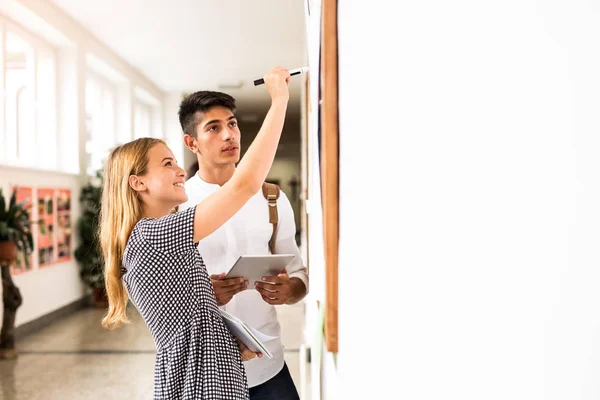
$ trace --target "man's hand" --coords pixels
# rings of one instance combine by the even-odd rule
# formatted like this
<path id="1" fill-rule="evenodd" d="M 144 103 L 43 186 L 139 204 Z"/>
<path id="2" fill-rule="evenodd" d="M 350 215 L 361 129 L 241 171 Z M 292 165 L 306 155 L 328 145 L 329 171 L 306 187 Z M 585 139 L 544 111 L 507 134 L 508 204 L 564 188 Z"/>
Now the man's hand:
<path id="1" fill-rule="evenodd" d="M 222 306 L 228 303 L 232 298 L 236 294 L 246 289 L 249 281 L 245 281 L 243 278 L 239 278 L 223 279 L 227 275 L 224 273 L 220 273 L 222 274 L 211 275 L 211 281 L 213 285 L 214 290 L 218 305 Z"/>
<path id="2" fill-rule="evenodd" d="M 240 340 L 236 338 L 236 342 L 237 342 L 239 347 L 242 360 L 243 361 L 248 361 L 256 357 L 261 358 L 263 357 L 262 353 L 258 352 L 254 352 L 247 348 Z"/>
<path id="3" fill-rule="evenodd" d="M 285 270 L 277 276 L 266 276 L 262 277 L 262 282 L 255 282 L 256 287 L 265 302 L 274 305 L 286 304 L 292 295 L 292 282 Z"/>

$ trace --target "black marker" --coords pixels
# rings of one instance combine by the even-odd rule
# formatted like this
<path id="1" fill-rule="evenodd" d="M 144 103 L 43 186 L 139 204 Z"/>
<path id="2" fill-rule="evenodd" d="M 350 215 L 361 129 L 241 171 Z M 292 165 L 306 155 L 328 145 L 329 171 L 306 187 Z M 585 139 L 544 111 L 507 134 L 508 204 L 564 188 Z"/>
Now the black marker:
<path id="1" fill-rule="evenodd" d="M 303 67 L 299 68 L 292 70 L 289 71 L 291 77 L 292 76 L 297 75 L 308 72 L 309 68 L 307 67 Z M 264 80 L 265 79 L 261 78 L 253 81 L 255 86 L 259 85 L 264 84 Z"/>

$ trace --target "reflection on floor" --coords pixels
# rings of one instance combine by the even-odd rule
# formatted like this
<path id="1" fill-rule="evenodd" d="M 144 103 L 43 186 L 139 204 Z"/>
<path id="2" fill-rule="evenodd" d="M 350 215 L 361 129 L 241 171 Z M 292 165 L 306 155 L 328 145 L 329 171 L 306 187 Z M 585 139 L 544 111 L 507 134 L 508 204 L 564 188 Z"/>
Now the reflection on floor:
<path id="1" fill-rule="evenodd" d="M 99 399 L 152 399 L 153 377 L 155 350 L 153 341 L 145 325 L 133 307 L 129 307 L 128 313 L 132 323 L 115 331 L 106 331 L 99 325 L 104 311 L 95 309 L 85 309 L 55 323 L 41 331 L 24 338 L 17 343 L 20 358 L 10 361 L 0 361 L 0 399 L 10 400 Z M 282 338 L 286 351 L 286 360 L 298 389 L 300 384 L 299 348 L 302 342 L 303 316 L 303 304 L 278 307 L 282 329 Z"/>

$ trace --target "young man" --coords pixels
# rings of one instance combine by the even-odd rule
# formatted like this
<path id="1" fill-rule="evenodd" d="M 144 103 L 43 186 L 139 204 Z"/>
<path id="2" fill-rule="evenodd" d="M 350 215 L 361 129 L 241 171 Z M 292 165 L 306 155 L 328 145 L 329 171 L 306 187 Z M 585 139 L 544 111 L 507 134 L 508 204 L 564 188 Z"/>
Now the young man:
<path id="1" fill-rule="evenodd" d="M 295 225 L 293 211 L 285 194 L 281 192 L 277 201 L 278 221 L 274 253 L 296 254 L 295 259 L 286 271 L 275 277 L 265 277 L 272 285 L 259 282 L 256 288 L 249 288 L 247 282 L 240 278 L 224 279 L 226 273 L 240 255 L 257 254 L 270 254 L 269 243 L 274 227 L 269 223 L 269 204 L 260 190 L 243 208 L 219 229 L 198 243 L 198 247 L 211 277 L 218 305 L 256 329 L 278 339 L 264 343 L 273 355 L 272 359 L 258 357 L 244 363 L 252 400 L 277 400 L 300 399 L 284 360 L 283 346 L 280 340 L 280 326 L 274 305 L 297 303 L 307 294 L 308 276 L 295 240 Z M 240 133 L 234 113 L 236 108 L 234 98 L 222 92 L 200 91 L 190 95 L 182 101 L 179 111 L 179 119 L 185 135 L 184 140 L 186 147 L 196 154 L 198 162 L 198 172 L 186 181 L 185 186 L 189 201 L 180 206 L 180 210 L 193 206 L 223 185 L 232 177 L 240 157 Z"/>

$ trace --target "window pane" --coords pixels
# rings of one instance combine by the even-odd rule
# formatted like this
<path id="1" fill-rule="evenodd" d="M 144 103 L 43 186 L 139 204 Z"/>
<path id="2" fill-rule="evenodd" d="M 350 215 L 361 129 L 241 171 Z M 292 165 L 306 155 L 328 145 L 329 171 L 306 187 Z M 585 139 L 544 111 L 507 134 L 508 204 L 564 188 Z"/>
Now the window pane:
<path id="1" fill-rule="evenodd" d="M 144 104 L 140 103 L 136 103 L 134 110 L 134 134 L 135 138 L 148 137 L 152 137 L 151 112 L 150 107 Z"/>
<path id="2" fill-rule="evenodd" d="M 164 139 L 164 133 L 162 125 L 162 121 L 161 108 L 158 106 L 152 107 L 151 112 L 151 121 L 152 125 L 153 137 L 157 138 Z"/>
<path id="3" fill-rule="evenodd" d="M 115 122 L 116 91 L 112 84 L 98 79 L 88 79 L 86 83 L 86 118 L 87 136 L 86 147 L 87 157 L 89 161 L 87 173 L 94 176 L 97 171 L 102 168 L 104 161 L 112 148 L 116 145 Z"/>
<path id="4" fill-rule="evenodd" d="M 11 32 L 7 32 L 6 39 L 6 55 L 5 60 L 6 82 L 6 129 L 5 154 L 7 163 L 34 166 L 36 153 L 34 91 L 34 52 L 33 47 L 19 36 Z"/>
<path id="5" fill-rule="evenodd" d="M 38 50 L 37 77 L 37 110 L 38 114 L 37 135 L 39 153 L 37 159 L 37 166 L 47 169 L 57 169 L 57 122 L 56 118 L 57 114 L 56 105 L 57 98 L 56 87 L 56 63 L 54 54 L 48 50 Z"/>
<path id="6" fill-rule="evenodd" d="M 105 88 L 102 92 L 103 127 L 104 131 L 102 137 L 104 140 L 104 145 L 106 149 L 110 150 L 116 143 L 115 120 L 115 101 L 116 103 L 115 93 L 109 89 Z"/>

